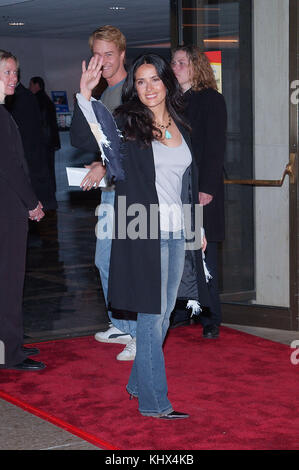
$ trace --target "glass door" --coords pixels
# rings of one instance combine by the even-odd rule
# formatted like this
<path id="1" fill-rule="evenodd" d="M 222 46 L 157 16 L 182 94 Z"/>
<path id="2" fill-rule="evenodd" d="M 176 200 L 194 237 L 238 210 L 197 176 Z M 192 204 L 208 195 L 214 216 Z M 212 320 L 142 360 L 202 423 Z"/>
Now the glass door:
<path id="1" fill-rule="evenodd" d="M 219 89 L 225 97 L 228 113 L 227 148 L 224 167 L 226 238 L 219 248 L 220 287 L 224 321 L 276 328 L 298 330 L 298 172 L 297 155 L 298 129 L 297 76 L 299 80 L 297 61 L 298 39 L 298 6 L 295 0 L 272 0 L 270 9 L 268 0 L 178 0 L 172 2 L 172 46 L 179 44 L 196 44 L 209 54 L 218 80 Z"/>

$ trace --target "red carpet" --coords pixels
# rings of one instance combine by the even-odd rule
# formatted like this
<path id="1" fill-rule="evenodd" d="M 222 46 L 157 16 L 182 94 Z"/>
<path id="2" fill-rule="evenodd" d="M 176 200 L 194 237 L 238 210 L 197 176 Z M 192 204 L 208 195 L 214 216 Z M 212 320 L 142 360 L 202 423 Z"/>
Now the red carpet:
<path id="1" fill-rule="evenodd" d="M 123 345 L 102 344 L 89 337 L 54 341 L 38 344 L 41 353 L 38 357 L 47 364 L 47 368 L 39 372 L 0 371 L 0 397 L 37 415 L 104 449 L 193 450 L 247 450 L 292 450 L 299 449 L 299 365 L 292 365 L 290 355 L 293 350 L 286 346 L 222 327 L 220 339 L 214 340 L 202 340 L 200 327 L 194 326 L 171 330 L 165 346 L 165 351 L 170 399 L 175 409 L 190 413 L 190 419 L 171 422 L 141 416 L 137 410 L 137 400 L 129 400 L 125 387 L 132 363 L 115 361 L 116 354 L 121 351 Z"/>

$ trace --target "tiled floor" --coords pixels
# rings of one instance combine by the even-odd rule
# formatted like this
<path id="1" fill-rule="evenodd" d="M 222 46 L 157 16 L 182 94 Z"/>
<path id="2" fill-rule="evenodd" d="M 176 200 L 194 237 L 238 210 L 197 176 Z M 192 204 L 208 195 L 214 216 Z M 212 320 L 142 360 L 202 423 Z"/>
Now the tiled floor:
<path id="1" fill-rule="evenodd" d="M 71 203 L 61 202 L 56 215 L 50 216 L 39 225 L 40 236 L 30 235 L 27 258 L 27 267 L 24 291 L 24 319 L 25 343 L 36 342 L 58 338 L 88 335 L 107 328 L 108 323 L 98 272 L 94 265 L 95 236 L 94 231 L 96 220 L 94 213 L 98 200 L 86 197 L 82 200 L 74 197 Z M 5 401 L 0 400 L 0 450 L 42 450 L 46 449 L 65 450 L 99 450 L 97 447 Z M 292 332 L 234 325 L 226 325 L 267 339 L 290 345 L 293 340 L 299 339 L 299 332 Z"/>
<path id="2" fill-rule="evenodd" d="M 27 267 L 24 291 L 24 326 L 27 342 L 69 336 L 82 335 L 104 327 L 107 321 L 103 296 L 100 286 L 100 281 L 98 271 L 94 264 L 94 258 L 96 238 L 94 229 L 97 221 L 94 211 L 98 201 L 87 200 L 69 203 L 61 202 L 57 214 L 39 224 L 40 240 L 36 235 L 29 237 L 29 247 L 27 257 Z"/>

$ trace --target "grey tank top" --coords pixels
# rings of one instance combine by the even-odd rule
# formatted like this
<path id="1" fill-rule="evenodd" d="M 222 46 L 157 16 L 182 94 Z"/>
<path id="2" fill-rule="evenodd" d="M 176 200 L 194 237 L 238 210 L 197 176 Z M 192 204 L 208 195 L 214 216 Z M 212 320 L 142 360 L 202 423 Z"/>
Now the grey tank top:
<path id="1" fill-rule="evenodd" d="M 188 146 L 182 136 L 182 144 L 176 147 L 169 147 L 156 140 L 152 142 L 152 146 L 154 158 L 156 178 L 155 183 L 159 201 L 160 223 L 161 230 L 171 232 L 177 231 L 184 228 L 181 194 L 182 186 L 182 178 L 185 172 L 192 160 L 191 153 Z"/>

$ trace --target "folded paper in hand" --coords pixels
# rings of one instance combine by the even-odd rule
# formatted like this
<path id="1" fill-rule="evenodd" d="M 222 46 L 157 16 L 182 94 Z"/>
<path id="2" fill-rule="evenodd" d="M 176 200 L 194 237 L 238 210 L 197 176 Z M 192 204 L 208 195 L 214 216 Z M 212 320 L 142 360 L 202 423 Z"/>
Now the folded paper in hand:
<path id="1" fill-rule="evenodd" d="M 69 186 L 80 186 L 81 183 L 83 179 L 90 170 L 87 168 L 67 167 L 66 168 L 67 175 L 68 179 L 68 182 Z M 99 187 L 106 187 L 106 185 L 105 176 L 101 181 L 99 185 Z"/>

